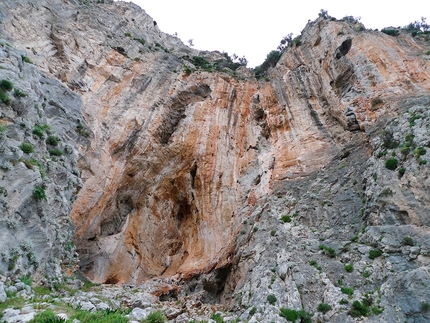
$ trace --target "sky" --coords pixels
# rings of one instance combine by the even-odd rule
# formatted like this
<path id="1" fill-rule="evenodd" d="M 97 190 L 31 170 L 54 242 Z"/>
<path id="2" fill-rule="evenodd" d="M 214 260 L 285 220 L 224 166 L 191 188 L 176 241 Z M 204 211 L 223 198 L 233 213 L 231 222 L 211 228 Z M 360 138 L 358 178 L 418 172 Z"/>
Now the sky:
<path id="1" fill-rule="evenodd" d="M 430 0 L 416 0 L 412 2 L 399 2 L 392 0 L 363 0 L 359 1 L 311 0 L 294 1 L 280 0 L 251 1 L 247 0 L 219 0 L 215 1 L 193 0 L 132 0 L 142 8 L 156 21 L 161 31 L 171 34 L 177 33 L 178 37 L 187 45 L 189 39 L 193 39 L 194 48 L 200 50 L 215 50 L 246 57 L 248 61 L 248 67 L 253 67 L 261 64 L 271 50 L 276 49 L 283 37 L 290 33 L 298 36 L 310 18 L 312 20 L 317 18 L 321 8 L 327 10 L 329 15 L 339 19 L 347 15 L 361 18 L 361 22 L 369 29 L 381 29 L 388 26 L 404 26 L 416 20 L 420 20 L 422 16 L 427 17 L 430 25 Z"/>

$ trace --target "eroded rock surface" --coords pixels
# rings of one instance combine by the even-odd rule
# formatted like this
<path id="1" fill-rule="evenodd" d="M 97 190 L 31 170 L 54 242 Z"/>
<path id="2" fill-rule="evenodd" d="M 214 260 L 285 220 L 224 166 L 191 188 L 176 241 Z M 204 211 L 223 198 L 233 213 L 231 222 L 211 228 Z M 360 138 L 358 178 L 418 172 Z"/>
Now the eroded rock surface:
<path id="1" fill-rule="evenodd" d="M 200 56 L 211 62 L 222 60 L 223 54 L 198 51 L 187 47 L 176 37 L 162 33 L 151 17 L 135 5 L 123 2 L 91 1 L 85 4 L 74 1 L 43 0 L 36 2 L 22 0 L 0 4 L 2 35 L 11 46 L 20 50 L 14 71 L 4 76 L 19 83 L 19 55 L 28 56 L 39 69 L 77 102 L 71 108 L 82 123 L 71 125 L 70 146 L 79 152 L 77 167 L 83 183 L 70 214 L 76 229 L 75 241 L 80 258 L 80 267 L 92 281 L 106 283 L 137 283 L 160 276 L 170 284 L 161 300 L 172 300 L 182 294 L 199 294 L 202 301 L 221 301 L 242 313 L 243 319 L 285 322 L 278 314 L 281 307 L 314 313 L 319 303 L 329 303 L 333 310 L 313 315 L 313 319 L 332 322 L 354 320 L 350 305 L 364 298 L 375 307 L 368 321 L 426 321 L 428 314 L 420 305 L 428 299 L 428 217 L 427 151 L 429 136 L 427 127 L 430 87 L 429 43 L 425 36 L 415 37 L 405 33 L 394 37 L 375 31 L 367 31 L 359 24 L 320 18 L 304 27 L 299 45 L 290 46 L 264 80 L 256 80 L 248 70 L 214 72 L 201 70 L 193 57 Z M 57 116 L 65 105 L 56 91 L 48 101 L 47 118 Z M 347 303 L 338 304 L 346 296 L 341 287 L 355 288 Z M 369 260 L 370 249 L 380 250 L 383 255 Z M 10 158 L 20 159 L 20 150 L 10 152 Z M 12 105 L 17 116 L 24 113 L 19 105 Z M 408 287 L 413 277 L 419 277 L 420 284 Z M 277 301 L 267 301 L 268 294 L 273 294 Z M 350 263 L 354 268 L 351 273 L 344 268 Z"/>

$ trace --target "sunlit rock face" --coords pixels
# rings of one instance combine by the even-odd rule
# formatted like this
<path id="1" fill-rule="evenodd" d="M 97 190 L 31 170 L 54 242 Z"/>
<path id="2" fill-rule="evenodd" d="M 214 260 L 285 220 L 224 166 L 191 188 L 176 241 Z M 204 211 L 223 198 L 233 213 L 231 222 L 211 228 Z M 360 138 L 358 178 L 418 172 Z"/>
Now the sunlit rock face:
<path id="1" fill-rule="evenodd" d="M 301 45 L 290 47 L 264 80 L 218 72 L 197 71 L 190 74 L 184 73 L 184 56 L 202 55 L 212 62 L 220 57 L 220 53 L 200 52 L 185 46 L 178 38 L 162 33 L 149 16 L 136 5 L 121 2 L 81 5 L 76 1 L 41 0 L 36 2 L 21 0 L 0 4 L 0 10 L 4 15 L 3 32 L 17 48 L 25 50 L 38 67 L 80 95 L 83 102 L 83 117 L 91 130 L 88 145 L 81 144 L 79 166 L 84 183 L 71 212 L 71 218 L 76 227 L 76 243 L 81 261 L 81 267 L 92 281 L 111 283 L 136 283 L 152 277 L 188 277 L 227 266 L 232 260 L 236 238 L 245 219 L 259 200 L 290 181 L 305 179 L 328 164 L 334 158 L 342 154 L 343 148 L 358 136 L 365 142 L 364 132 L 386 119 L 398 115 L 398 100 L 430 92 L 430 63 L 424 54 L 428 45 L 407 35 L 392 37 L 375 31 L 358 31 L 357 26 L 345 22 L 320 19 L 308 24 L 302 34 Z"/>

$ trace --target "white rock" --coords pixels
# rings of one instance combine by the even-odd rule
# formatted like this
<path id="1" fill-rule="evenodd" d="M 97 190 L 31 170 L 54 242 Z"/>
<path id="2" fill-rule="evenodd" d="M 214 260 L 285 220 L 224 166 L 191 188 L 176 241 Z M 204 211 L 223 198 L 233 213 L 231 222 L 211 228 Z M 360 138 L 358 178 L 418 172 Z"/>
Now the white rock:
<path id="1" fill-rule="evenodd" d="M 0 303 L 2 303 L 6 301 L 7 297 L 6 291 L 5 291 L 4 287 L 4 283 L 2 282 L 0 282 Z"/>

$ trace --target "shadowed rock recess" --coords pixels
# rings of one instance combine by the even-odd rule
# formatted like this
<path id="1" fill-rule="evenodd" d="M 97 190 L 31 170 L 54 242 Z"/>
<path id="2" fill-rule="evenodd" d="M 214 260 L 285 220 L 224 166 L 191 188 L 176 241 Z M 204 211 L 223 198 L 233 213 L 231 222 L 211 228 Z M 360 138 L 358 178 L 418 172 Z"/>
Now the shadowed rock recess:
<path id="1" fill-rule="evenodd" d="M 219 52 L 200 51 L 187 47 L 176 37 L 163 33 L 145 11 L 132 3 L 105 1 L 49 0 L 0 1 L 0 231 L 0 271 L 6 278 L 32 274 L 35 281 L 46 284 L 62 280 L 77 268 L 93 283 L 153 286 L 144 292 L 165 303 L 186 298 L 205 303 L 219 303 L 238 316 L 236 322 L 356 322 L 428 322 L 430 318 L 430 154 L 430 37 L 422 32 L 414 37 L 403 31 L 397 37 L 366 29 L 361 24 L 321 17 L 306 25 L 299 41 L 285 50 L 277 64 L 259 81 L 248 68 L 230 69 L 201 68 L 198 63 L 221 64 L 227 58 Z M 185 317 L 185 310 L 170 317 L 173 322 L 188 322 Z"/>

